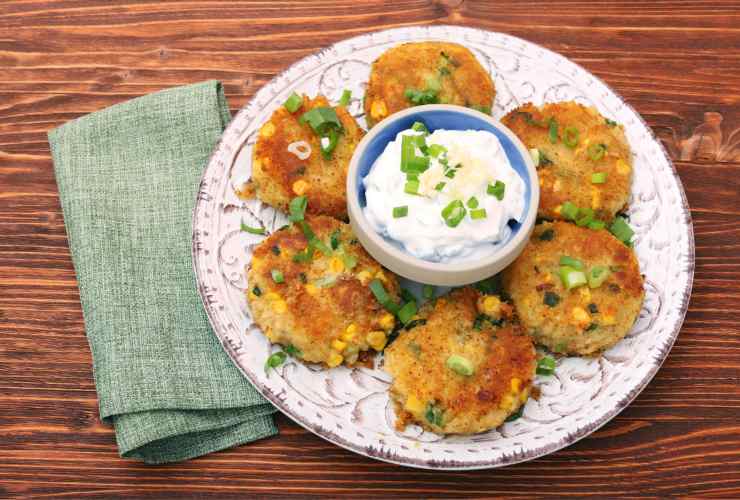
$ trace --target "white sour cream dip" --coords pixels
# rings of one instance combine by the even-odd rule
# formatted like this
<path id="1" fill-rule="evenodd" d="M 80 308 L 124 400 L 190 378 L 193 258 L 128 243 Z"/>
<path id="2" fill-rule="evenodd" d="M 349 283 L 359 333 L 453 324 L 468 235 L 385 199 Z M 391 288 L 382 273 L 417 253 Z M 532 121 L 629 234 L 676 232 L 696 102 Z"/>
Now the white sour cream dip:
<path id="1" fill-rule="evenodd" d="M 417 195 L 407 193 L 409 177 L 401 170 L 402 154 L 402 136 L 425 134 L 410 129 L 399 133 L 378 158 L 363 181 L 367 203 L 363 210 L 365 216 L 375 231 L 413 256 L 433 262 L 451 263 L 480 259 L 494 254 L 501 243 L 512 233 L 507 223 L 512 219 L 521 222 L 525 215 L 525 186 L 523 180 L 512 167 L 497 137 L 488 131 L 437 130 L 425 137 L 429 159 L 428 168 L 418 175 Z M 453 228 L 443 214 L 443 210 L 457 200 L 465 206 L 465 215 Z M 436 156 L 429 154 L 431 145 L 440 145 L 447 150 Z M 407 215 L 394 217 L 394 211 L 397 207 L 407 207 Z M 500 201 L 496 195 L 500 195 L 501 183 L 505 185 L 503 197 Z M 421 157 L 423 153 L 417 146 L 415 153 Z M 396 215 L 403 213 L 404 209 L 399 208 Z M 498 189 L 494 188 L 498 180 Z"/>

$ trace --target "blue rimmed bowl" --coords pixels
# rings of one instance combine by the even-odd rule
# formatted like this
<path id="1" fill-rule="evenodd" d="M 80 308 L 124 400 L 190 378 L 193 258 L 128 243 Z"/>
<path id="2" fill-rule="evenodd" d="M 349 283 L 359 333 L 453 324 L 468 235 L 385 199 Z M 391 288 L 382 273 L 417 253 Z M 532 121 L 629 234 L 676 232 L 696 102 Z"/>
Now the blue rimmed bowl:
<path id="1" fill-rule="evenodd" d="M 523 250 L 534 227 L 539 199 L 539 185 L 536 170 L 528 151 L 517 137 L 506 127 L 488 115 L 468 108 L 450 105 L 426 105 L 407 109 L 390 116 L 374 126 L 358 145 L 350 163 L 347 180 L 348 213 L 352 227 L 362 245 L 381 264 L 397 274 L 414 281 L 441 286 L 459 286 L 475 282 L 498 273 L 511 263 Z M 435 129 L 458 130 L 483 130 L 493 133 L 499 140 L 512 166 L 525 183 L 525 216 L 521 222 L 510 224 L 512 230 L 508 238 L 498 246 L 496 252 L 483 259 L 451 263 L 432 262 L 412 256 L 375 231 L 362 212 L 366 203 L 363 179 L 367 176 L 376 160 L 398 133 L 411 127 L 415 121 L 423 121 L 432 133 Z"/>

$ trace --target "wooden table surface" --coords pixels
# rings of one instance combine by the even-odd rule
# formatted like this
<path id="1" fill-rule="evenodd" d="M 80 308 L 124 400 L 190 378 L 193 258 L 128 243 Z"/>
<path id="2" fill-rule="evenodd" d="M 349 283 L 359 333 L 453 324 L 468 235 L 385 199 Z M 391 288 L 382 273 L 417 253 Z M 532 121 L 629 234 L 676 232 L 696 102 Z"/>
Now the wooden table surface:
<path id="1" fill-rule="evenodd" d="M 740 109 L 740 3 L 736 1 L 525 2 L 435 1 L 396 0 L 386 3 L 348 0 L 275 2 L 35 1 L 0 2 L 0 497 L 54 495 L 151 496 L 254 495 L 354 495 L 363 497 L 461 495 L 671 495 L 740 497 Z M 640 112 L 668 149 L 687 191 L 696 237 L 696 275 L 689 311 L 675 347 L 652 383 L 624 412 L 591 436 L 559 452 L 537 460 L 497 470 L 453 473 L 412 470 L 360 457 L 320 439 L 279 415 L 280 436 L 183 463 L 156 467 L 118 458 L 113 431 L 99 422 L 88 345 L 46 135 L 48 130 L 76 117 L 160 89 L 208 79 L 222 80 L 233 111 L 243 106 L 260 87 L 294 61 L 346 37 L 397 26 L 437 23 L 473 26 L 520 36 L 566 55 L 607 82 Z"/>

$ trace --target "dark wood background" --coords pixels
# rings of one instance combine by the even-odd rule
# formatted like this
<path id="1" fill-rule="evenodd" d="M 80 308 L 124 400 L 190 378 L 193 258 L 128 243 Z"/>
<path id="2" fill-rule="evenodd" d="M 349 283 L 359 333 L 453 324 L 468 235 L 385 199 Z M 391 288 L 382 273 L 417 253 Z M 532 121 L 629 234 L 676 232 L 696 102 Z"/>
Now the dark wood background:
<path id="1" fill-rule="evenodd" d="M 0 1 L 0 496 L 85 495 L 119 496 L 284 495 L 426 496 L 441 495 L 671 495 L 740 497 L 740 132 L 740 4 L 736 1 L 523 2 L 437 1 L 235 1 L 183 2 L 177 1 Z M 153 467 L 118 458 L 113 432 L 99 422 L 89 352 L 46 136 L 48 130 L 81 115 L 167 87 L 210 79 L 221 79 L 234 112 L 266 82 L 296 60 L 344 38 L 384 28 L 433 23 L 460 24 L 504 32 L 531 40 L 568 56 L 606 81 L 640 112 L 667 147 L 684 184 L 692 211 L 696 241 L 696 274 L 689 312 L 675 347 L 658 375 L 633 404 L 601 430 L 567 449 L 538 460 L 497 470 L 455 473 L 410 470 L 356 456 L 305 431 L 279 415 L 280 436 L 180 464 Z"/>

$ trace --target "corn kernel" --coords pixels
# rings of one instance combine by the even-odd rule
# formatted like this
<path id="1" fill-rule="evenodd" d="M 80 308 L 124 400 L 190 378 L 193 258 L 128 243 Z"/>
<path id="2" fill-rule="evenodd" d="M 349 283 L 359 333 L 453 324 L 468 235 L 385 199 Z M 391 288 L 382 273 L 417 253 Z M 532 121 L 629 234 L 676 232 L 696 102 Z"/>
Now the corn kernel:
<path id="1" fill-rule="evenodd" d="M 508 393 L 503 396 L 500 404 L 500 408 L 507 411 L 512 410 L 515 402 L 514 398 L 510 393 L 509 395 Z"/>
<path id="2" fill-rule="evenodd" d="M 616 168 L 618 173 L 622 175 L 628 175 L 631 171 L 631 166 L 623 160 L 619 159 L 616 163 Z"/>
<path id="3" fill-rule="evenodd" d="M 307 181 L 300 179 L 293 183 L 292 189 L 295 194 L 299 196 L 303 195 L 309 189 L 310 185 Z"/>
<path id="4" fill-rule="evenodd" d="M 331 271 L 335 273 L 340 273 L 345 270 L 344 269 L 344 265 L 343 261 L 339 258 L 337 257 L 333 257 L 330 261 L 330 262 L 329 266 Z"/>
<path id="5" fill-rule="evenodd" d="M 352 323 L 345 329 L 345 333 L 348 334 L 353 334 L 357 333 L 358 329 L 357 325 L 353 323 Z"/>
<path id="6" fill-rule="evenodd" d="M 272 302 L 272 307 L 274 311 L 278 313 L 282 313 L 286 312 L 287 308 L 287 303 L 283 300 L 277 300 Z"/>
<path id="7" fill-rule="evenodd" d="M 276 128 L 274 124 L 268 121 L 268 122 L 264 124 L 260 131 L 260 135 L 263 137 L 268 138 L 274 135 Z"/>
<path id="8" fill-rule="evenodd" d="M 367 336 L 367 340 L 371 347 L 372 347 L 377 351 L 381 351 L 385 347 L 387 340 L 385 332 L 381 331 L 371 331 Z"/>
<path id="9" fill-rule="evenodd" d="M 332 348 L 339 352 L 341 352 L 347 347 L 347 343 L 341 340 L 337 339 L 336 339 L 331 343 Z"/>
<path id="10" fill-rule="evenodd" d="M 603 315 L 601 321 L 602 324 L 607 326 L 611 326 L 616 324 L 616 319 L 614 315 L 606 314 L 608 315 Z"/>
<path id="11" fill-rule="evenodd" d="M 595 210 L 601 207 L 601 193 L 600 189 L 592 185 L 591 190 L 591 208 Z"/>
<path id="12" fill-rule="evenodd" d="M 387 107 L 384 101 L 380 100 L 377 100 L 372 102 L 370 113 L 372 118 L 377 120 L 381 119 L 386 116 L 388 112 Z"/>
<path id="13" fill-rule="evenodd" d="M 335 367 L 339 365 L 343 362 L 344 359 L 342 355 L 336 352 L 331 352 L 327 361 L 327 365 L 331 368 Z"/>
<path id="14" fill-rule="evenodd" d="M 372 277 L 372 275 L 369 271 L 365 270 L 363 270 L 357 274 L 357 278 L 363 285 L 367 283 Z"/>
<path id="15" fill-rule="evenodd" d="M 252 170 L 255 171 L 261 169 L 262 164 L 260 160 L 261 159 L 254 159 L 252 163 Z"/>
<path id="16" fill-rule="evenodd" d="M 424 412 L 424 405 L 422 401 L 417 397 L 411 393 L 408 397 L 405 403 L 404 408 L 408 411 L 412 413 L 418 414 Z"/>
<path id="17" fill-rule="evenodd" d="M 348 333 L 344 332 L 340 337 L 343 341 L 349 342 L 354 340 L 356 336 L 357 335 L 353 332 L 354 333 Z"/>
<path id="18" fill-rule="evenodd" d="M 552 187 L 553 191 L 556 192 L 560 191 L 562 187 L 562 183 L 560 179 L 556 179 Z"/>
<path id="19" fill-rule="evenodd" d="M 315 296 L 318 292 L 318 288 L 314 285 L 310 283 L 305 285 L 306 292 L 313 296 Z"/>
<path id="20" fill-rule="evenodd" d="M 389 313 L 387 313 L 380 319 L 379 323 L 382 328 L 386 330 L 391 330 L 395 325 L 395 319 L 393 315 Z"/>
<path id="21" fill-rule="evenodd" d="M 272 161 L 270 157 L 268 156 L 264 156 L 266 157 L 262 157 L 261 162 L 264 166 L 269 167 L 271 166 Z"/>
<path id="22" fill-rule="evenodd" d="M 279 294 L 272 292 L 270 292 L 265 295 L 265 297 L 266 299 L 271 301 L 280 300 L 281 298 Z"/>
<path id="23" fill-rule="evenodd" d="M 560 214 L 561 212 L 562 205 L 557 205 L 553 210 L 556 214 Z"/>
<path id="24" fill-rule="evenodd" d="M 497 297 L 493 296 L 486 296 L 484 297 L 480 297 L 477 304 L 479 312 L 480 312 L 493 317 L 497 317 L 500 315 L 501 303 Z"/>
<path id="25" fill-rule="evenodd" d="M 571 309 L 571 315 L 575 323 L 579 325 L 584 325 L 590 322 L 590 316 L 583 308 L 579 307 L 575 307 Z"/>
<path id="26" fill-rule="evenodd" d="M 375 276 L 378 279 L 384 283 L 388 282 L 387 281 L 387 278 L 383 271 L 378 271 Z"/>
<path id="27" fill-rule="evenodd" d="M 520 391 L 522 382 L 520 378 L 515 378 L 511 379 L 510 383 L 512 392 L 517 393 Z"/>
<path id="28" fill-rule="evenodd" d="M 585 301 L 590 301 L 591 299 L 591 293 L 588 287 L 580 287 L 578 289 L 581 296 Z"/>

